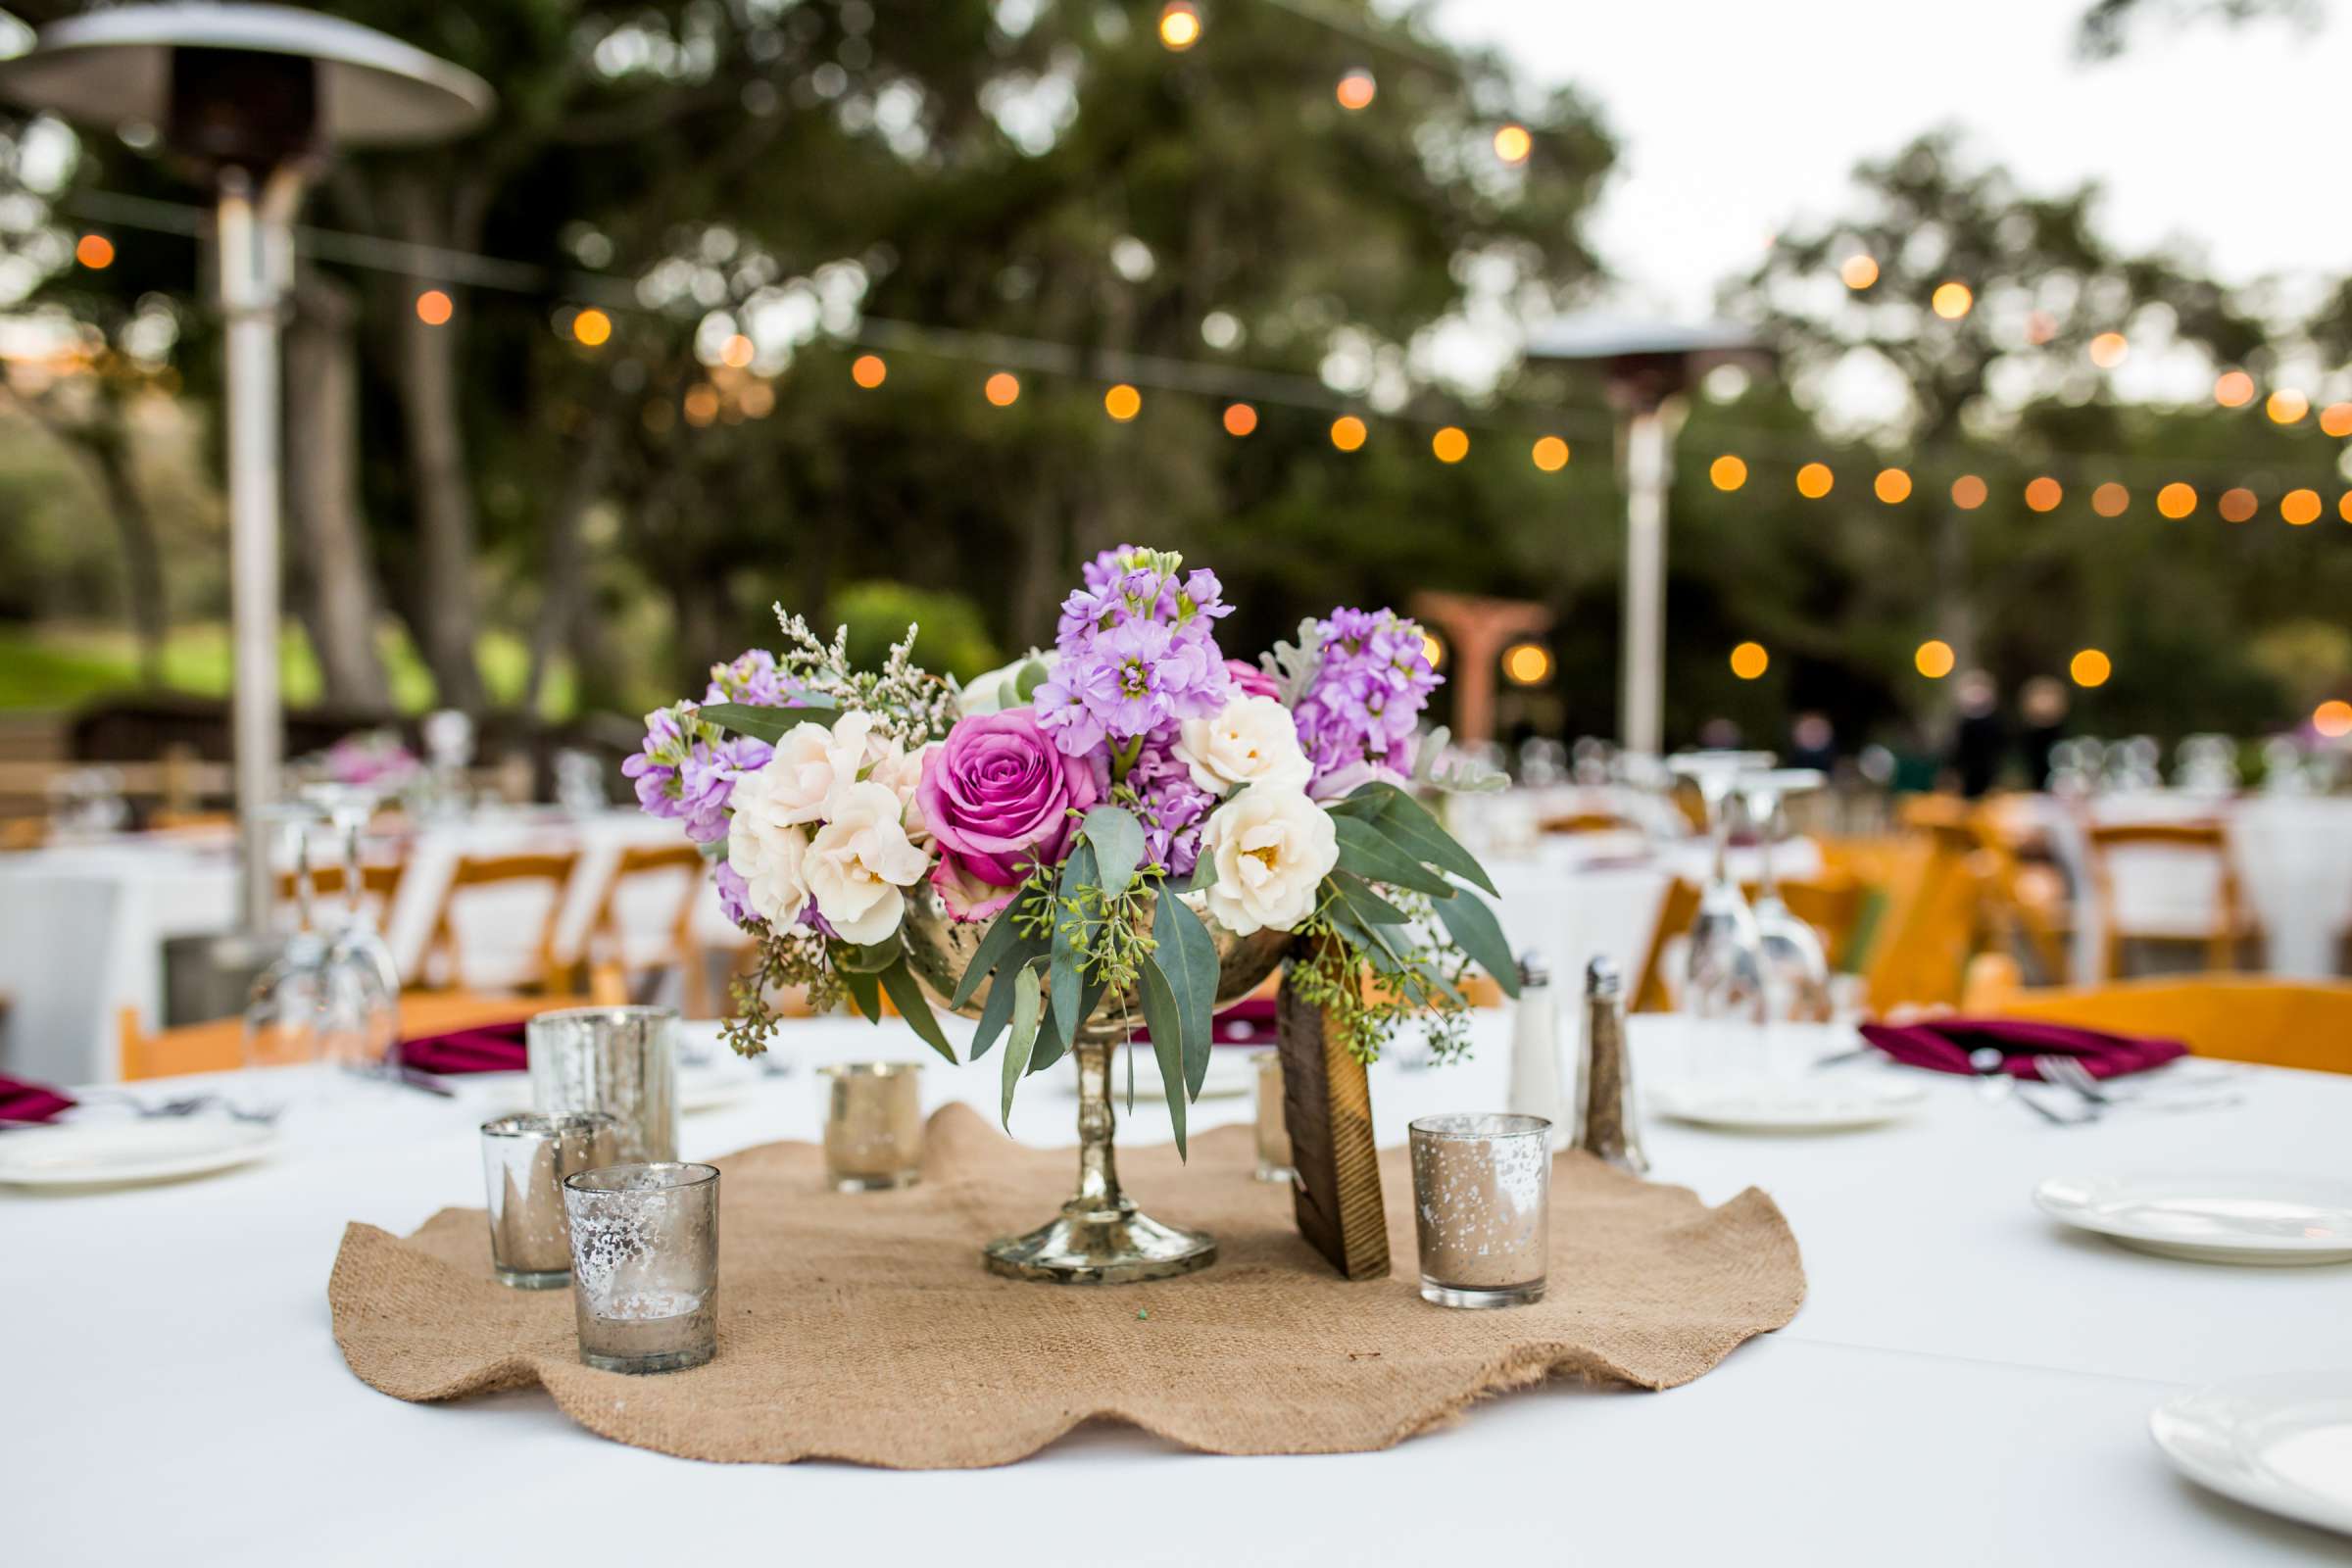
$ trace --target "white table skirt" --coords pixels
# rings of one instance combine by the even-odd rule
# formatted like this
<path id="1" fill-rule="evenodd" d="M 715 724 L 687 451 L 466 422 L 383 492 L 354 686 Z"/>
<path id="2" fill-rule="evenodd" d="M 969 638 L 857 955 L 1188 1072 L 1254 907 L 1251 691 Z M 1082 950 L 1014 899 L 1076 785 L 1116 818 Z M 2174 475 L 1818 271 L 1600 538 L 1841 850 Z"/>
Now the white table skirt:
<path id="1" fill-rule="evenodd" d="M 286 1152 L 264 1166 L 187 1185 L 70 1199 L 0 1195 L 12 1289 L 0 1292 L 0 1343 L 12 1347 L 0 1434 L 12 1561 L 171 1563 L 743 1560 L 1034 1563 L 1041 1550 L 1140 1563 L 1464 1562 L 1522 1545 L 1552 1561 L 1880 1564 L 2340 1564 L 2346 1544 L 2218 1500 L 2173 1475 L 2146 1438 L 2146 1412 L 2178 1390 L 2234 1375 L 2344 1364 L 2345 1269 L 2239 1270 L 2143 1256 L 2055 1228 L 2027 1200 L 2040 1176 L 2185 1164 L 2339 1170 L 2352 1080 L 2249 1069 L 2243 1107 L 2056 1129 L 1941 1078 L 1914 1123 L 1827 1139 L 1745 1139 L 1652 1123 L 1643 1130 L 1659 1173 L 1719 1203 L 1752 1182 L 1783 1205 L 1805 1252 L 1810 1297 L 1790 1328 L 1748 1344 L 1696 1384 L 1656 1395 L 1557 1384 L 1483 1401 L 1458 1424 L 1383 1453 L 1306 1458 L 1203 1458 L 1123 1428 L 1082 1428 L 1031 1460 L 988 1472 L 902 1474 L 825 1463 L 770 1467 L 696 1464 L 612 1444 L 572 1426 L 537 1389 L 445 1405 L 406 1405 L 361 1386 L 332 1346 L 322 1286 L 346 1219 L 409 1231 L 442 1205 L 481 1203 L 474 1122 L 514 1086 L 474 1083 L 459 1104 L 394 1089 L 368 1090 L 356 1104 L 289 1112 Z M 689 1158 L 814 1133 L 819 1100 L 806 1063 L 854 1055 L 925 1056 L 904 1025 L 796 1024 L 784 1048 L 802 1068 L 682 1127 Z M 1374 1100 L 1384 1145 L 1416 1113 L 1498 1104 L 1506 1067 L 1502 1017 L 1486 1016 L 1475 1062 L 1429 1072 L 1376 1068 Z M 1013 1121 L 1024 1141 L 1068 1144 L 1075 1101 L 1052 1079 L 1026 1086 Z M 925 1101 L 992 1102 L 996 1072 L 932 1065 Z M 1637 1045 L 1651 1069 L 1668 1020 L 1640 1019 Z M 1149 1206 L 1182 1220 L 1181 1182 L 1143 1194 Z M 1199 1105 L 1200 1125 L 1248 1118 L 1246 1101 Z M 1140 1106 L 1125 1139 L 1161 1137 L 1162 1114 Z"/>

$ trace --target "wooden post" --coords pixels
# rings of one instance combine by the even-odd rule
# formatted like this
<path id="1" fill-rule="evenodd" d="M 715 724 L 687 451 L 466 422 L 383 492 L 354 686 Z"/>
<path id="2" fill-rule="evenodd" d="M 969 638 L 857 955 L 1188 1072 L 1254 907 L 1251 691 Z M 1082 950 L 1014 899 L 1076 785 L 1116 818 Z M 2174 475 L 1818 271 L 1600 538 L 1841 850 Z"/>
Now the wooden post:
<path id="1" fill-rule="evenodd" d="M 1291 1140 L 1296 1218 L 1300 1235 L 1348 1279 L 1384 1278 L 1390 1273 L 1391 1259 L 1366 1072 L 1327 1024 L 1322 1010 L 1298 997 L 1287 967 L 1278 994 L 1278 1040 L 1282 1064 L 1286 1122 Z"/>

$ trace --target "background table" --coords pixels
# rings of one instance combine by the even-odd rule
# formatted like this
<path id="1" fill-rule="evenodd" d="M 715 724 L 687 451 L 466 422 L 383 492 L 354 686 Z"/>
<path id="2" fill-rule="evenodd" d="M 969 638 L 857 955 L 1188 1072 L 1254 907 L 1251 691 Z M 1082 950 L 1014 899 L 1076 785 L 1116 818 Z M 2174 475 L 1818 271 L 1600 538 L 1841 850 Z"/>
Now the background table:
<path id="1" fill-rule="evenodd" d="M 383 1563 L 531 1557 L 619 1562 L 747 1558 L 1030 1564 L 1045 1550 L 1146 1563 L 1465 1562 L 1518 1544 L 1549 1561 L 2168 1564 L 2342 1563 L 2345 1542 L 2239 1508 L 2174 1477 L 2145 1436 L 2147 1411 L 2176 1391 L 2233 1375 L 2343 1364 L 2349 1269 L 2241 1270 L 2148 1257 L 2054 1227 L 2028 1200 L 2040 1176 L 2182 1164 L 2339 1170 L 2352 1080 L 2247 1068 L 2243 1107 L 2056 1129 L 1943 1078 L 1912 1123 L 1827 1139 L 1749 1139 L 1652 1123 L 1643 1129 L 1659 1173 L 1719 1202 L 1753 1182 L 1782 1203 L 1804 1250 L 1811 1295 L 1796 1320 L 1687 1388 L 1655 1395 L 1556 1384 L 1485 1401 L 1458 1425 L 1374 1455 L 1237 1459 L 1185 1453 L 1128 1429 L 1084 1427 L 1027 1462 L 986 1472 L 899 1474 L 833 1464 L 729 1467 L 674 1460 L 590 1437 L 534 1389 L 445 1407 L 399 1403 L 352 1378 L 331 1340 L 323 1284 L 346 1219 L 409 1231 L 441 1205 L 482 1202 L 474 1124 L 520 1085 L 474 1083 L 460 1104 L 374 1085 L 343 1086 L 342 1103 L 290 1110 L 282 1155 L 244 1172 L 180 1186 L 72 1198 L 0 1195 L 8 1289 L 0 1292 L 0 1342 L 13 1348 L 0 1443 L 12 1560 Z M 818 1100 L 808 1063 L 863 1055 L 927 1056 L 905 1027 L 812 1021 L 785 1036 L 792 1076 L 755 1079 L 742 1102 L 683 1121 L 689 1158 L 815 1132 Z M 1421 1073 L 1376 1067 L 1374 1101 L 1384 1145 L 1416 1113 L 1498 1104 L 1507 1065 L 1503 1015 L 1486 1014 L 1474 1062 Z M 1056 1072 L 1025 1086 L 1013 1122 L 1024 1141 L 1069 1144 L 1075 1103 Z M 993 1102 L 993 1061 L 958 1071 L 930 1059 L 924 1098 Z M 1656 1072 L 1672 1019 L 1637 1019 L 1642 1065 Z M 1164 1137 L 1164 1112 L 1139 1105 L 1122 1138 Z M 1141 1195 L 1152 1210 L 1183 1219 L 1181 1184 Z M 1200 1124 L 1248 1118 L 1247 1101 L 1200 1104 Z"/>

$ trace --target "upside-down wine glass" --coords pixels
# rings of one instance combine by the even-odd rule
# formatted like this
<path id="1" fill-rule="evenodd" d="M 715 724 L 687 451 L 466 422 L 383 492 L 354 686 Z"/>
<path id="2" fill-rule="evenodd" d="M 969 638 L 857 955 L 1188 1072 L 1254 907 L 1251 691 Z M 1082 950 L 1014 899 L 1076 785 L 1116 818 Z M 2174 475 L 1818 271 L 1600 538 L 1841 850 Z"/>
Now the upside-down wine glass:
<path id="1" fill-rule="evenodd" d="M 370 1072 L 389 1067 L 398 1039 L 398 1000 L 401 988 L 397 962 L 367 906 L 362 836 L 379 802 L 379 793 L 369 785 L 331 785 L 305 792 L 323 809 L 335 835 L 341 858 L 343 896 L 340 925 L 329 942 L 326 963 L 334 1059 L 348 1067 Z"/>
<path id="2" fill-rule="evenodd" d="M 1686 752 L 1666 760 L 1671 772 L 1691 780 L 1700 793 L 1711 842 L 1711 868 L 1689 938 L 1681 1008 L 1695 1018 L 1762 1023 L 1765 1016 L 1765 993 L 1759 937 L 1754 916 L 1728 865 L 1733 824 L 1742 809 L 1735 785 L 1742 774 L 1770 767 L 1775 760 L 1772 753 L 1730 751 Z"/>
<path id="3" fill-rule="evenodd" d="M 1789 796 L 1821 788 L 1827 780 L 1817 769 L 1766 769 L 1742 775 L 1737 784 L 1748 817 L 1758 830 L 1761 861 L 1758 894 L 1751 906 L 1758 935 L 1767 1014 L 1771 1021 L 1818 1021 L 1830 1015 L 1830 966 L 1818 932 L 1789 909 L 1780 890 L 1776 851 L 1788 841 L 1786 802 Z"/>
<path id="4" fill-rule="evenodd" d="M 306 1066 L 320 1060 L 326 1008 L 325 967 L 328 943 L 314 929 L 315 890 L 309 862 L 309 833 L 317 812 L 308 803 L 290 802 L 271 807 L 266 811 L 278 833 L 281 858 L 291 866 L 295 924 L 275 958 L 254 979 L 244 1015 L 243 1061 L 249 1067 Z"/>

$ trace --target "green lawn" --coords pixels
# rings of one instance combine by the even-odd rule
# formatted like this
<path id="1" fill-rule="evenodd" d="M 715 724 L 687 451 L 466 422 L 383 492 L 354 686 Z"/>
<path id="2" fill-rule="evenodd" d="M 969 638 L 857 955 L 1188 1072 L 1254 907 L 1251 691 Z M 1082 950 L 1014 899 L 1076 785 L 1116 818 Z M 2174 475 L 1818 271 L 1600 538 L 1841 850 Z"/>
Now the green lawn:
<path id="1" fill-rule="evenodd" d="M 0 710 L 51 710 L 71 709 L 107 694 L 140 690 L 133 640 L 126 632 L 112 628 L 53 625 L 0 626 Z M 209 622 L 176 627 L 165 646 L 164 675 L 167 688 L 196 695 L 224 696 L 230 688 L 231 656 L 227 626 Z M 507 705 L 519 700 L 529 657 L 523 639 L 501 630 L 485 634 L 477 651 L 492 702 Z M 433 706 L 434 684 L 405 633 L 395 629 L 384 633 L 382 647 L 396 704 L 403 711 L 421 711 Z M 280 675 L 287 703 L 298 707 L 318 701 L 320 689 L 317 662 L 300 628 L 287 627 L 280 639 Z M 541 705 L 547 717 L 568 714 L 574 702 L 568 670 L 560 664 L 553 672 Z"/>

